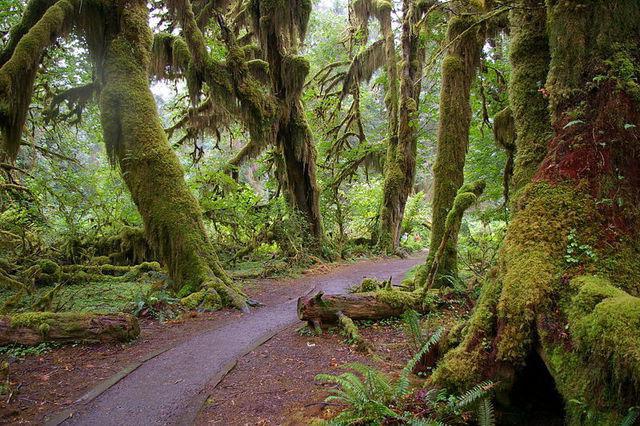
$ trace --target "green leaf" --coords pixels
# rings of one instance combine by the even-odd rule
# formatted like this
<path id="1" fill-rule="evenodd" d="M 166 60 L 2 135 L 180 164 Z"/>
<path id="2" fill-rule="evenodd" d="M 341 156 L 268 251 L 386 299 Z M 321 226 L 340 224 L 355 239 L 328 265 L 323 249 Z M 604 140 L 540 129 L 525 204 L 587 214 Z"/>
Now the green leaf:
<path id="1" fill-rule="evenodd" d="M 563 129 L 566 129 L 575 125 L 580 124 L 584 124 L 586 123 L 582 120 L 575 120 L 571 121 L 564 126 Z"/>

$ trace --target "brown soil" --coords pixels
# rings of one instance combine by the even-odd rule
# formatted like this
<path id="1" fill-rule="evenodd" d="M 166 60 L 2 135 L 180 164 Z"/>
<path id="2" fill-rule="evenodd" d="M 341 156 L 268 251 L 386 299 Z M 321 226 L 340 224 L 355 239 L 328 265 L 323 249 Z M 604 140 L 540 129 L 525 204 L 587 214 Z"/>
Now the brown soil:
<path id="1" fill-rule="evenodd" d="M 210 389 L 212 403 L 206 404 L 200 415 L 199 422 L 208 423 L 215 419 L 222 424 L 255 424 L 259 421 L 282 423 L 289 417 L 294 424 L 303 423 L 302 418 L 314 415 L 322 408 L 323 388 L 314 383 L 313 378 L 319 372 L 335 371 L 338 365 L 355 360 L 366 361 L 366 357 L 355 352 L 344 344 L 340 336 L 306 337 L 300 336 L 293 327 L 288 329 L 240 360 L 237 366 L 216 389 Z M 143 320 L 141 337 L 133 343 L 89 346 L 83 345 L 60 348 L 43 355 L 11 361 L 9 378 L 14 392 L 10 399 L 0 401 L 0 422 L 15 424 L 41 424 L 46 416 L 68 407 L 98 383 L 118 372 L 131 363 L 145 359 L 150 353 L 175 346 L 193 337 L 240 317 L 241 313 L 230 309 L 214 313 L 188 314 L 179 320 L 161 324 L 157 321 Z M 268 305 L 281 303 L 309 290 L 307 281 L 302 279 L 258 280 L 250 282 L 246 288 L 250 296 Z M 370 336 L 372 328 L 362 333 L 376 341 L 382 339 L 381 345 L 376 344 L 376 355 L 396 363 L 406 359 L 401 343 L 402 339 L 399 330 L 392 329 L 375 336 Z M 322 275 L 334 268 L 324 265 L 307 273 L 313 276 Z M 231 420 L 244 418 L 240 423 Z M 374 261 L 382 264 L 386 260 Z M 246 412 L 246 418 L 239 413 Z"/>
<path id="2" fill-rule="evenodd" d="M 210 394 L 197 419 L 197 424 L 230 425 L 306 425 L 314 418 L 329 418 L 342 408 L 338 405 L 325 403 L 324 399 L 328 396 L 329 385 L 316 382 L 313 378 L 320 373 L 340 374 L 346 370 L 340 366 L 353 362 L 363 362 L 391 372 L 400 371 L 411 355 L 400 325 L 396 324 L 387 326 L 377 325 L 361 329 L 362 336 L 372 342 L 375 349 L 372 354 L 365 354 L 346 344 L 338 332 L 326 333 L 321 336 L 304 336 L 299 334 L 296 327 L 290 327 L 263 345 L 239 360 L 236 366 L 216 388 L 207 390 Z"/>

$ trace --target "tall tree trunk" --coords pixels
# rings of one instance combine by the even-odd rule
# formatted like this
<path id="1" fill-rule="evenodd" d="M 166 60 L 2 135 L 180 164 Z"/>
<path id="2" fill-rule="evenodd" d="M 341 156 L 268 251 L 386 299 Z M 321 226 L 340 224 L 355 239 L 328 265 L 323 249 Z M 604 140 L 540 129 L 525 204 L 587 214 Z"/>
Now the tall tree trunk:
<path id="1" fill-rule="evenodd" d="M 143 219 L 147 238 L 168 268 L 170 275 L 175 281 L 180 295 L 186 295 L 205 287 L 215 291 L 224 301 L 244 309 L 245 297 L 234 286 L 218 261 L 204 229 L 200 207 L 185 182 L 182 168 L 167 139 L 159 118 L 155 101 L 149 88 L 148 73 L 152 40 L 152 34 L 148 24 L 148 11 L 144 0 L 130 0 L 107 8 L 103 43 L 89 43 L 96 58 L 99 78 L 101 82 L 100 109 L 105 141 L 110 158 L 118 164 L 135 203 Z"/>
<path id="2" fill-rule="evenodd" d="M 522 191 L 502 249 L 498 272 L 485 286 L 461 344 L 446 355 L 433 376 L 434 381 L 451 389 L 462 387 L 485 377 L 496 376 L 507 386 L 525 375 L 519 375 L 531 354 L 539 354 L 565 401 L 568 424 L 619 424 L 629 407 L 640 405 L 640 210 L 640 85 L 640 4 L 636 0 L 608 1 L 548 0 L 547 16 L 551 61 L 546 87 L 549 94 L 554 134 L 544 159 L 530 183 Z M 539 9 L 522 9 L 533 20 Z M 512 27 L 516 33 L 523 27 Z"/>
<path id="3" fill-rule="evenodd" d="M 304 83 L 309 71 L 308 60 L 296 55 L 299 45 L 304 39 L 312 3 L 300 0 L 290 0 L 276 4 L 265 1 L 253 1 L 252 6 L 254 28 L 260 39 L 264 56 L 269 65 L 273 93 L 278 100 L 280 108 L 280 117 L 277 125 L 276 142 L 285 163 L 286 180 L 289 202 L 306 217 L 315 245 L 319 250 L 323 235 L 319 205 L 319 191 L 316 178 L 316 152 L 301 100 Z"/>
<path id="4" fill-rule="evenodd" d="M 400 76 L 399 105 L 398 109 L 397 86 L 388 92 L 389 103 L 395 95 L 395 103 L 391 107 L 387 105 L 390 114 L 398 115 L 396 119 L 390 116 L 389 135 L 389 143 L 385 165 L 383 198 L 378 245 L 381 250 L 391 253 L 397 251 L 406 202 L 411 192 L 415 180 L 418 118 L 418 113 L 425 48 L 421 43 L 418 23 L 423 13 L 428 7 L 416 5 L 413 1 L 403 0 L 402 45 L 402 63 Z"/>
<path id="5" fill-rule="evenodd" d="M 387 139 L 387 151 L 384 171 L 383 198 L 380 213 L 380 226 L 377 245 L 381 250 L 393 253 L 397 247 L 399 239 L 399 228 L 406 201 L 402 194 L 404 187 L 404 177 L 405 171 L 397 158 L 399 141 L 398 136 L 399 76 L 394 36 L 391 17 L 391 7 L 382 9 L 378 16 L 385 45 L 385 68 L 387 76 L 387 84 L 385 96 L 385 104 L 387 111 L 388 122 Z"/>
<path id="6" fill-rule="evenodd" d="M 483 41 L 475 18 L 469 14 L 450 18 L 446 42 L 448 46 L 442 67 L 442 84 L 440 96 L 440 115 L 437 139 L 437 155 L 434 167 L 434 190 L 432 206 L 432 224 L 430 246 L 430 253 L 436 253 L 444 234 L 446 217 L 453 204 L 456 195 L 464 180 L 464 167 L 469 138 L 469 132 L 471 119 L 470 92 L 480 60 Z M 442 263 L 439 267 L 439 277 L 457 277 L 457 235 L 447 243 Z M 438 282 L 442 283 L 443 278 L 439 278 Z"/>
<path id="7" fill-rule="evenodd" d="M 516 130 L 516 147 L 517 153 L 513 177 L 511 181 L 511 195 L 516 195 L 532 178 L 545 156 L 548 142 L 553 135 L 548 110 L 548 100 L 536 92 L 542 89 L 547 76 L 549 64 L 549 48 L 546 25 L 546 14 L 542 0 L 518 0 L 516 7 L 511 11 L 509 19 L 511 28 L 515 29 L 511 36 L 510 59 L 512 70 L 509 91 L 511 111 L 514 118 Z"/>

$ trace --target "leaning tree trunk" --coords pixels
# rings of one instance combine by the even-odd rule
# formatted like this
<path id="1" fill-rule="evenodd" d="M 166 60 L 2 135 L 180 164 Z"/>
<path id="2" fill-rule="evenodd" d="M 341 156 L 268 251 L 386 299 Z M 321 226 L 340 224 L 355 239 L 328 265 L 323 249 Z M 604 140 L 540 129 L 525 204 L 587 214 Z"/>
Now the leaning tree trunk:
<path id="1" fill-rule="evenodd" d="M 442 67 L 442 84 L 440 96 L 440 119 L 437 138 L 437 155 L 434 167 L 434 184 L 432 224 L 430 246 L 431 253 L 437 251 L 444 234 L 446 217 L 452 206 L 458 190 L 463 185 L 465 157 L 468 145 L 471 117 L 470 92 L 480 60 L 482 40 L 475 18 L 469 15 L 462 15 L 451 19 L 448 29 L 447 40 L 449 46 Z M 448 242 L 442 262 L 439 268 L 439 277 L 450 276 L 457 276 L 457 236 Z"/>
<path id="2" fill-rule="evenodd" d="M 149 26 L 146 1 L 132 0 L 119 7 L 114 5 L 113 19 L 106 22 L 104 47 L 98 43 L 90 45 L 98 61 L 97 65 L 101 79 L 100 109 L 105 141 L 110 158 L 118 164 L 135 203 L 143 219 L 148 240 L 166 265 L 180 295 L 185 296 L 205 287 L 218 293 L 222 302 L 245 308 L 245 298 L 233 285 L 229 277 L 221 267 L 204 229 L 200 207 L 185 183 L 182 168 L 168 141 L 160 121 L 153 96 L 149 88 L 148 74 L 152 36 Z"/>
<path id="3" fill-rule="evenodd" d="M 547 16 L 551 61 L 546 87 L 549 94 L 554 134 L 544 159 L 531 182 L 522 191 L 502 249 L 498 273 L 486 284 L 461 344 L 446 355 L 434 374 L 433 381 L 451 389 L 461 388 L 487 377 L 497 377 L 507 389 L 519 375 L 522 366 L 532 354 L 539 354 L 565 401 L 569 424 L 619 424 L 629 407 L 640 405 L 640 212 L 640 87 L 637 80 L 640 75 L 640 4 L 635 0 L 612 2 L 599 0 L 586 3 L 582 1 L 548 1 Z M 522 9 L 535 19 L 536 9 Z M 517 41 L 521 27 L 512 27 Z"/>

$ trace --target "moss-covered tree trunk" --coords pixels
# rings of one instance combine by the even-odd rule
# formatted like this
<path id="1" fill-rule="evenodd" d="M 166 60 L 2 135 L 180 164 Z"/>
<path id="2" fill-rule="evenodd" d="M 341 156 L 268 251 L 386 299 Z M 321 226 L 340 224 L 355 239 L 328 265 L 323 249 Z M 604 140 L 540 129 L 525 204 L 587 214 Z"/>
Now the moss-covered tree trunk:
<path id="1" fill-rule="evenodd" d="M 568 424 L 618 424 L 629 408 L 640 404 L 640 214 L 640 88 L 640 4 L 636 0 L 608 1 L 549 1 L 546 7 L 551 61 L 546 86 L 549 96 L 554 135 L 549 144 L 546 155 L 530 183 L 521 191 L 501 254 L 498 272 L 485 286 L 462 343 L 446 355 L 434 375 L 434 381 L 450 388 L 460 388 L 486 377 L 498 377 L 507 388 L 516 380 L 531 354 L 539 354 L 565 401 Z M 541 11 L 529 8 L 521 10 L 532 18 Z M 535 108 L 539 101 L 532 99 L 528 102 Z M 513 74 L 516 79 L 527 75 Z"/>
<path id="2" fill-rule="evenodd" d="M 378 232 L 378 246 L 381 250 L 393 253 L 397 247 L 399 239 L 399 231 L 406 200 L 402 193 L 405 188 L 405 172 L 402 159 L 398 159 L 398 150 L 399 142 L 398 135 L 399 79 L 398 66 L 391 17 L 392 7 L 390 2 L 379 9 L 378 18 L 384 40 L 385 52 L 385 69 L 387 76 L 385 99 L 388 120 L 387 127 L 387 151 L 384 169 L 383 198 L 380 213 L 380 228 Z"/>
<path id="3" fill-rule="evenodd" d="M 276 133 L 276 144 L 284 160 L 287 191 L 290 203 L 306 217 L 314 244 L 319 249 L 323 235 L 319 205 L 319 190 L 316 177 L 316 152 L 301 100 L 302 89 L 309 71 L 309 62 L 304 58 L 297 55 L 298 47 L 304 39 L 311 10 L 311 2 L 303 0 L 291 0 L 279 2 L 255 0 L 250 3 L 254 21 L 254 28 L 260 39 L 264 57 L 269 65 L 272 91 L 278 101 L 280 113 Z"/>
<path id="4" fill-rule="evenodd" d="M 418 118 L 418 109 L 420 98 L 422 72 L 425 50 L 421 40 L 418 23 L 426 7 L 416 5 L 413 1 L 403 0 L 402 43 L 402 62 L 400 75 L 399 102 L 398 95 L 397 78 L 392 82 L 392 72 L 397 72 L 395 49 L 388 48 L 387 55 L 392 54 L 392 59 L 387 58 L 387 70 L 389 85 L 386 102 L 389 115 L 389 139 L 384 174 L 384 184 L 378 247 L 389 254 L 397 251 L 406 202 L 412 190 L 415 178 Z M 393 43 L 393 34 L 390 27 L 385 34 L 385 43 Z"/>
<path id="5" fill-rule="evenodd" d="M 510 59 L 512 71 L 509 89 L 510 105 L 516 128 L 516 145 L 517 155 L 511 185 L 511 193 L 516 194 L 529 182 L 546 154 L 547 144 L 552 135 L 552 131 L 548 110 L 548 101 L 541 93 L 548 72 L 549 62 L 549 47 L 546 29 L 546 15 L 543 3 L 539 0 L 518 0 L 509 17 L 510 25 L 513 29 L 510 47 Z"/>
<path id="6" fill-rule="evenodd" d="M 437 251 L 444 234 L 446 217 L 452 206 L 458 190 L 462 186 L 464 179 L 464 167 L 469 137 L 469 131 L 471 119 L 470 92 L 480 60 L 481 50 L 483 42 L 475 17 L 467 14 L 451 18 L 449 23 L 446 42 L 448 46 L 442 66 L 442 83 L 440 97 L 440 114 L 437 141 L 437 155 L 433 170 L 434 176 L 432 211 L 432 225 L 430 245 L 430 252 Z M 440 277 L 457 277 L 457 236 L 448 242 L 439 272 Z"/>
<path id="7" fill-rule="evenodd" d="M 182 168 L 168 141 L 160 121 L 155 101 L 149 88 L 148 71 L 152 39 L 146 2 L 139 0 L 132 0 L 108 6 L 105 12 L 104 43 L 89 43 L 95 58 L 101 85 L 100 106 L 104 136 L 110 158 L 119 165 L 124 179 L 143 219 L 147 238 L 167 267 L 181 295 L 186 295 L 206 287 L 215 291 L 222 301 L 240 307 L 245 307 L 245 297 L 235 288 L 217 260 L 214 249 L 208 239 L 203 224 L 199 204 L 186 185 Z"/>

